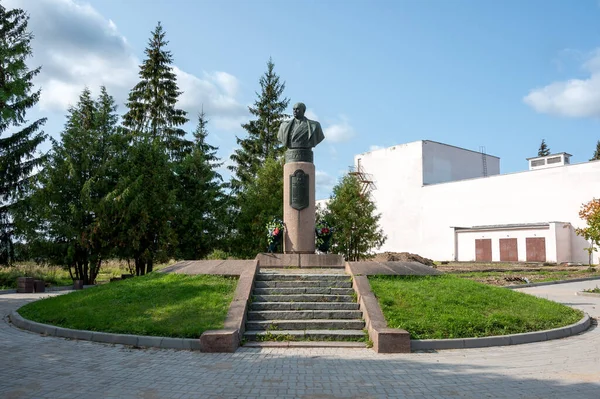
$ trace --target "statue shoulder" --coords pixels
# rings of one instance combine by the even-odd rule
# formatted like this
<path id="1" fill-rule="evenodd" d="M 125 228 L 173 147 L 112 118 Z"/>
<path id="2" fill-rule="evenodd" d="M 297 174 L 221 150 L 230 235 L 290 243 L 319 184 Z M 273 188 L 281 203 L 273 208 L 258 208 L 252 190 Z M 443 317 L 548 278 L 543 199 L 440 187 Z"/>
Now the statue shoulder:
<path id="1" fill-rule="evenodd" d="M 308 123 L 310 123 L 311 126 L 313 130 L 322 130 L 321 125 L 318 121 L 310 120 L 307 119 Z"/>
<path id="2" fill-rule="evenodd" d="M 292 121 L 292 119 L 288 119 L 290 120 L 285 120 L 281 122 L 279 129 L 282 130 L 286 128 Z"/>

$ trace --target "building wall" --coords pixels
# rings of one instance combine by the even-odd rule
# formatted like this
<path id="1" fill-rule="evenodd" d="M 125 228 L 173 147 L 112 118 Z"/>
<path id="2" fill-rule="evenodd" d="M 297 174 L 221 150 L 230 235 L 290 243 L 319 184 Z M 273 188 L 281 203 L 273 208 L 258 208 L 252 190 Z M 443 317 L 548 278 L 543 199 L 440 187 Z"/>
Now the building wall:
<path id="1" fill-rule="evenodd" d="M 468 179 L 470 178 L 483 177 L 483 161 L 481 153 L 431 141 L 422 141 L 423 165 L 423 184 L 426 185 Z M 487 169 L 488 176 L 500 174 L 500 158 L 489 155 L 484 155 L 486 159 Z"/>
<path id="2" fill-rule="evenodd" d="M 580 164 L 523 172 L 428 186 L 423 186 L 422 219 L 422 230 L 427 233 L 423 236 L 425 242 L 437 242 L 435 246 L 422 245 L 415 249 L 420 255 L 440 260 L 453 259 L 452 226 L 496 225 L 518 223 L 536 223 L 546 221 L 558 220 L 571 223 L 575 227 L 585 227 L 585 222 L 580 219 L 578 215 L 581 204 L 600 194 L 591 181 L 600 181 L 600 162 L 589 162 Z M 572 262 L 587 262 L 587 253 L 579 249 L 586 246 L 585 240 L 571 232 L 571 244 Z"/>
<path id="3" fill-rule="evenodd" d="M 421 241 L 421 218 L 420 209 L 423 180 L 422 164 L 422 143 L 418 141 L 378 150 L 355 156 L 355 165 L 360 164 L 364 171 L 373 175 L 376 190 L 372 192 L 373 198 L 382 217 L 379 222 L 387 237 L 387 241 L 393 243 L 391 247 L 386 245 L 379 250 L 385 251 L 388 247 L 400 251 L 420 245 Z"/>
<path id="4" fill-rule="evenodd" d="M 571 262 L 572 256 L 572 242 L 573 238 L 577 239 L 577 238 L 581 239 L 581 237 L 576 236 L 574 231 L 570 223 L 555 223 L 555 231 L 557 251 L 557 263 Z"/>
<path id="5" fill-rule="evenodd" d="M 578 215 L 581 204 L 599 196 L 597 185 L 592 183 L 600 181 L 600 161 L 590 162 L 502 175 L 493 174 L 500 169 L 488 158 L 488 177 L 435 184 L 426 183 L 464 175 L 481 164 L 481 154 L 462 150 L 455 153 L 454 147 L 432 142 L 417 141 L 355 156 L 355 164 L 360 163 L 366 173 L 371 174 L 377 188 L 372 193 L 378 210 L 382 215 L 380 223 L 387 236 L 387 241 L 378 251 L 407 251 L 437 260 L 451 260 L 455 259 L 456 245 L 453 227 L 463 227 L 556 221 L 571 223 L 568 234 L 562 231 L 557 233 L 555 244 L 561 246 L 558 253 L 565 253 L 569 240 L 572 255 L 569 261 L 587 263 L 588 255 L 584 248 L 590 244 L 574 233 L 574 228 L 586 226 Z M 463 151 L 470 160 L 463 165 L 446 161 L 459 156 Z M 449 173 L 442 170 L 452 164 L 453 171 Z M 434 161 L 437 156 L 443 161 Z"/>
<path id="6" fill-rule="evenodd" d="M 476 261 L 476 246 L 475 239 L 491 239 L 492 255 L 492 262 L 501 261 L 500 256 L 500 244 L 499 240 L 505 238 L 517 238 L 517 245 L 518 261 L 526 262 L 526 238 L 535 237 L 541 237 L 545 238 L 546 258 L 546 262 L 556 262 L 557 256 L 556 239 L 554 233 L 554 229 L 549 226 L 544 227 L 524 228 L 501 230 L 457 231 L 456 235 L 457 241 L 457 249 L 456 260 L 461 261 Z"/>

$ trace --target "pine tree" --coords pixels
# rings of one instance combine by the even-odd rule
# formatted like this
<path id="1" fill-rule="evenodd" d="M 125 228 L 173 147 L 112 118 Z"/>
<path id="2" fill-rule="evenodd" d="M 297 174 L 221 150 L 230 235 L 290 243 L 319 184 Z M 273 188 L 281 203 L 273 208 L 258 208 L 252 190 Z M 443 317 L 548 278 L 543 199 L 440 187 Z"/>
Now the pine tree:
<path id="1" fill-rule="evenodd" d="M 118 120 L 114 100 L 103 87 L 97 102 L 92 98 L 90 90 L 85 87 L 76 106 L 70 108 L 64 130 L 61 134 L 61 142 L 53 140 L 53 145 L 43 170 L 37 178 L 38 188 L 31 197 L 32 212 L 29 217 L 40 221 L 39 225 L 30 230 L 28 239 L 32 242 L 38 241 L 38 247 L 46 250 L 51 247 L 49 254 L 38 254 L 54 263 L 60 264 L 68 267 L 73 279 L 83 280 L 85 285 L 93 283 L 110 248 L 106 239 L 109 234 L 101 234 L 98 230 L 98 219 L 102 214 L 102 201 L 106 194 L 114 189 L 117 180 L 106 173 L 107 167 L 113 155 L 112 144 Z M 40 245 L 39 240 L 46 241 L 45 245 Z"/>
<path id="2" fill-rule="evenodd" d="M 217 147 L 207 144 L 206 139 L 208 134 L 207 127 L 208 121 L 203 111 L 198 116 L 198 122 L 197 127 L 193 134 L 194 138 L 194 145 L 192 151 L 176 166 L 177 186 L 177 215 L 175 224 L 179 242 L 177 252 L 178 258 L 187 259 L 201 259 L 218 246 L 225 235 L 226 228 L 225 221 L 225 197 L 223 191 L 224 185 L 220 174 L 215 170 L 223 164 L 216 155 Z"/>
<path id="3" fill-rule="evenodd" d="M 542 139 L 542 141 L 538 150 L 538 155 L 539 157 L 546 156 L 550 155 L 550 150 L 546 143 L 544 139 Z"/>
<path id="4" fill-rule="evenodd" d="M 590 161 L 599 160 L 600 160 L 600 140 L 598 140 L 597 143 L 595 151 Z"/>
<path id="5" fill-rule="evenodd" d="M 231 159 L 235 164 L 228 168 L 235 173 L 231 183 L 234 190 L 243 189 L 254 177 L 267 158 L 276 158 L 283 153 L 283 148 L 276 138 L 280 124 L 287 115 L 284 112 L 289 103 L 289 99 L 282 97 L 285 87 L 285 83 L 280 82 L 280 78 L 274 71 L 274 63 L 269 59 L 266 72 L 260 79 L 261 93 L 256 93 L 258 97 L 253 107 L 249 107 L 250 113 L 258 118 L 242 125 L 249 135 L 243 139 L 237 138 L 237 143 L 240 147 L 231 155 Z"/>
<path id="6" fill-rule="evenodd" d="M 376 213 L 376 208 L 375 204 L 368 194 L 362 193 L 360 183 L 355 176 L 348 174 L 343 177 L 341 182 L 334 187 L 332 196 L 323 217 L 333 228 L 332 252 L 343 254 L 347 261 L 356 261 L 368 258 L 372 249 L 380 247 L 385 242 L 386 237 L 378 224 L 381 215 Z"/>
<path id="7" fill-rule="evenodd" d="M 145 50 L 146 58 L 140 66 L 139 76 L 140 80 L 130 92 L 127 104 L 128 111 L 123 117 L 123 126 L 127 128 L 136 140 L 145 139 L 156 140 L 166 148 L 171 158 L 181 158 L 191 144 L 185 137 L 185 131 L 180 127 L 188 121 L 185 111 L 175 108 L 180 93 L 172 67 L 173 59 L 171 52 L 165 49 L 168 43 L 165 39 L 166 34 L 159 22 L 152 34 L 152 38 L 148 41 L 148 46 Z"/>
<path id="8" fill-rule="evenodd" d="M 47 119 L 42 118 L 28 124 L 25 113 L 39 101 L 40 91 L 31 92 L 33 86 L 32 79 L 40 72 L 41 67 L 32 70 L 28 69 L 25 60 L 32 55 L 31 42 L 33 35 L 27 31 L 29 16 L 21 9 L 8 10 L 0 3 L 0 264 L 10 264 L 14 256 L 13 247 L 14 224 L 12 220 L 11 213 L 26 193 L 27 184 L 35 168 L 41 164 L 42 159 L 35 156 L 36 147 L 46 138 L 40 129 Z"/>

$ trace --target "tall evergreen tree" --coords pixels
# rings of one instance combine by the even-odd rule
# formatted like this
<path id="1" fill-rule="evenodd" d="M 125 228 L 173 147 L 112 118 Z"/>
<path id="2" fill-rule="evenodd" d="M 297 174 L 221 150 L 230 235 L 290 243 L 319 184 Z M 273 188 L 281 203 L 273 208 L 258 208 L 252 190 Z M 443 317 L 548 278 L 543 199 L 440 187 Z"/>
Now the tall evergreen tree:
<path id="1" fill-rule="evenodd" d="M 92 98 L 90 90 L 85 87 L 76 106 L 70 108 L 65 128 L 61 135 L 61 142 L 53 140 L 53 145 L 43 170 L 37 178 L 38 188 L 34 193 L 30 201 L 32 208 L 29 219 L 35 219 L 42 223 L 30 223 L 29 241 L 43 250 L 51 249 L 48 254 L 38 254 L 53 262 L 67 266 L 74 279 L 83 280 L 85 285 L 93 283 L 110 248 L 107 238 L 108 234 L 101 234 L 98 230 L 98 218 L 102 217 L 102 199 L 115 188 L 116 178 L 106 173 L 107 166 L 113 156 L 112 143 L 118 120 L 114 100 L 103 87 L 97 102 Z"/>
<path id="2" fill-rule="evenodd" d="M 173 58 L 171 52 L 165 49 L 168 43 L 165 39 L 166 34 L 159 21 L 145 50 L 146 58 L 140 66 L 139 76 L 140 80 L 130 92 L 127 104 L 128 111 L 123 117 L 123 126 L 127 128 L 135 139 L 143 139 L 158 140 L 166 149 L 172 158 L 180 158 L 192 143 L 185 139 L 185 131 L 180 127 L 187 122 L 186 112 L 175 107 L 177 101 L 180 94 L 173 68 Z"/>
<path id="3" fill-rule="evenodd" d="M 543 157 L 541 156 L 546 156 L 550 155 L 550 150 L 546 143 L 545 144 L 545 139 L 542 139 L 542 141 L 538 150 L 538 156 Z"/>
<path id="4" fill-rule="evenodd" d="M 26 111 L 32 107 L 39 101 L 40 91 L 31 92 L 33 85 L 32 80 L 40 72 L 41 67 L 31 70 L 27 66 L 25 60 L 32 55 L 31 42 L 33 35 L 27 31 L 29 16 L 21 9 L 7 9 L 0 3 L 0 264 L 10 264 L 14 255 L 13 246 L 14 223 L 10 214 L 24 194 L 27 183 L 35 168 L 41 164 L 42 159 L 35 155 L 36 148 L 46 137 L 40 129 L 47 119 L 42 118 L 30 123 L 26 119 Z"/>
<path id="5" fill-rule="evenodd" d="M 172 252 L 177 240 L 173 226 L 176 200 L 172 182 L 174 178 L 172 165 L 160 142 L 153 140 L 140 140 L 135 142 L 129 147 L 123 173 L 115 189 L 105 197 L 107 220 L 112 221 L 114 241 L 120 258 L 135 260 L 136 275 L 143 275 L 153 270 L 153 265 L 158 261 L 165 261 Z"/>
<path id="6" fill-rule="evenodd" d="M 217 147 L 208 144 L 206 140 L 208 134 L 207 127 L 208 121 L 203 111 L 198 116 L 198 122 L 197 127 L 193 134 L 194 138 L 194 145 L 192 151 L 176 166 L 177 186 L 177 215 L 175 224 L 178 237 L 178 247 L 177 254 L 179 258 L 188 259 L 200 259 L 204 257 L 212 250 L 218 247 L 225 234 L 226 229 L 225 220 L 225 197 L 223 191 L 224 186 L 221 175 L 215 170 L 223 164 L 216 155 Z"/>
<path id="7" fill-rule="evenodd" d="M 600 140 L 598 140 L 597 143 L 595 151 L 590 161 L 599 160 L 600 160 Z"/>
<path id="8" fill-rule="evenodd" d="M 283 153 L 283 148 L 276 138 L 280 124 L 286 116 L 284 112 L 290 100 L 282 97 L 285 87 L 285 83 L 280 81 L 280 77 L 274 72 L 274 63 L 269 59 L 266 72 L 260 79 L 261 93 L 256 93 L 258 97 L 253 106 L 249 107 L 249 112 L 257 118 L 241 126 L 249 133 L 245 139 L 237 138 L 237 143 L 240 147 L 230 156 L 234 164 L 228 168 L 234 173 L 231 183 L 233 189 L 239 190 L 249 184 L 267 158 L 276 158 Z"/>
<path id="9" fill-rule="evenodd" d="M 341 182 L 334 187 L 332 196 L 323 217 L 334 228 L 332 247 L 332 252 L 343 254 L 347 261 L 356 261 L 369 257 L 372 249 L 381 247 L 387 238 L 378 223 L 382 215 L 376 213 L 376 206 L 369 194 L 361 192 L 361 184 L 355 176 L 348 174 L 343 177 Z"/>
<path id="10" fill-rule="evenodd" d="M 135 259 L 136 274 L 141 275 L 151 271 L 156 260 L 166 259 L 176 243 L 176 237 L 173 225 L 176 209 L 177 180 L 174 174 L 177 165 L 191 150 L 192 141 L 185 139 L 185 131 L 180 127 L 187 122 L 186 112 L 175 107 L 180 93 L 172 66 L 173 58 L 171 52 L 166 49 L 165 33 L 159 21 L 145 50 L 146 58 L 140 67 L 140 82 L 131 90 L 127 104 L 128 111 L 123 118 L 123 125 L 133 141 L 126 160 L 126 169 L 115 191 L 108 196 L 112 217 L 119 222 L 119 233 L 114 235 L 119 239 L 120 256 Z"/>

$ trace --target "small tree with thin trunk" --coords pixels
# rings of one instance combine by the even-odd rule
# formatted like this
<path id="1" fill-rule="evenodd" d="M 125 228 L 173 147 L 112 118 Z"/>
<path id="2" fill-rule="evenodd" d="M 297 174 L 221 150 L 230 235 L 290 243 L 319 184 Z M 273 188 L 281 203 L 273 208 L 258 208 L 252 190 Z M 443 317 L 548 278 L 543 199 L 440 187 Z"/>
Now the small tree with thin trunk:
<path id="1" fill-rule="evenodd" d="M 589 264 L 593 264 L 593 252 L 597 251 L 597 247 L 600 246 L 600 199 L 595 198 L 587 203 L 583 204 L 579 213 L 580 218 L 587 222 L 587 227 L 583 228 L 577 228 L 576 233 L 590 242 L 590 247 L 586 248 L 589 254 Z"/>
<path id="2" fill-rule="evenodd" d="M 366 193 L 361 190 L 361 184 L 354 175 L 346 174 L 338 185 L 334 187 L 332 196 L 325 212 L 321 217 L 333 227 L 332 253 L 343 254 L 347 261 L 356 261 L 370 257 L 372 250 L 381 247 L 387 238 L 379 226 L 381 215 L 376 213 L 376 207 L 368 192 Z"/>

